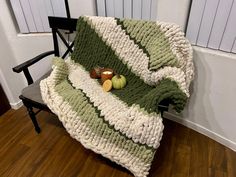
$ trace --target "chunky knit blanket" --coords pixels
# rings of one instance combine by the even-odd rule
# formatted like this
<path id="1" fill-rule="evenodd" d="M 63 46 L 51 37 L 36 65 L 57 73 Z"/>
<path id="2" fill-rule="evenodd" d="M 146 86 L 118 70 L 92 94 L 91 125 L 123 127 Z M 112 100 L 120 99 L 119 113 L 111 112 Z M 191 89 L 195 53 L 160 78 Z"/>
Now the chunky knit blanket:
<path id="1" fill-rule="evenodd" d="M 178 113 L 183 109 L 189 94 L 189 86 L 193 76 L 192 48 L 177 25 L 169 23 L 124 19 L 118 19 L 110 17 L 100 17 L 82 16 L 78 20 L 74 51 L 71 57 L 65 61 L 55 57 L 52 74 L 40 83 L 42 97 L 44 101 L 48 106 L 59 118 L 71 136 L 80 142 L 86 147 L 98 153 L 123 166 L 129 170 L 137 177 L 147 177 L 156 149 L 159 147 L 162 136 L 163 128 L 162 120 L 158 108 L 158 104 L 163 100 L 168 100 L 173 106 Z M 112 68 L 117 72 L 125 76 L 127 80 L 127 85 L 124 89 L 108 92 L 104 92 L 100 84 L 97 80 L 90 78 L 89 71 L 96 65 Z"/>

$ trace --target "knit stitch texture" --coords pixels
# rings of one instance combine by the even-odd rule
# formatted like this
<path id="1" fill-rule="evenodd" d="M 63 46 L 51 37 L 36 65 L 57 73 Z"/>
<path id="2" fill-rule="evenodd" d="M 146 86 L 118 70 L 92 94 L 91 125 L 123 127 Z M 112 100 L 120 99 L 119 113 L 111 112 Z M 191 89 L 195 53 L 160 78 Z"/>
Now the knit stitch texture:
<path id="1" fill-rule="evenodd" d="M 137 177 L 146 177 L 149 170 L 157 148 L 159 147 L 162 136 L 164 126 L 158 109 L 158 105 L 162 100 L 168 100 L 178 113 L 183 109 L 189 96 L 189 86 L 193 76 L 192 48 L 177 25 L 168 23 L 136 20 L 118 19 L 111 17 L 103 17 L 83 16 L 78 19 L 74 51 L 71 57 L 65 61 L 59 58 L 54 58 L 53 71 L 49 77 L 41 81 L 40 85 L 42 97 L 44 101 L 48 106 L 59 118 L 71 136 L 80 142 L 86 147 L 123 166 L 129 170 Z M 126 87 L 120 90 L 113 90 L 110 92 L 104 92 L 98 80 L 90 79 L 89 72 L 96 65 L 112 68 L 118 73 L 123 75 L 127 78 L 127 83 Z"/>

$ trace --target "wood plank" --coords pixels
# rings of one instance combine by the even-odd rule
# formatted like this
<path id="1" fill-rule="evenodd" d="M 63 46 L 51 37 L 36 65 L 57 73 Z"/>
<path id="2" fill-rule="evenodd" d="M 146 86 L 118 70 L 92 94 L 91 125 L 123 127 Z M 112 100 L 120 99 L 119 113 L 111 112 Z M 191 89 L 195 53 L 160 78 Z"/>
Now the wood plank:
<path id="1" fill-rule="evenodd" d="M 190 132 L 190 137 L 191 143 L 190 145 L 191 149 L 191 153 L 189 171 L 189 177 L 208 176 L 208 156 L 209 152 L 208 143 L 209 138 L 205 137 L 207 136 L 202 136 L 198 133 L 192 130 Z"/>
<path id="2" fill-rule="evenodd" d="M 235 152 L 229 149 L 225 149 L 226 153 L 226 157 L 227 161 L 226 160 L 227 166 L 227 171 L 228 177 L 235 177 L 236 175 L 236 167 L 235 169 L 236 159 Z"/>
<path id="3" fill-rule="evenodd" d="M 41 176 L 57 176 L 66 177 L 70 176 L 81 177 L 134 177 L 129 171 L 105 158 L 85 148 L 78 142 L 74 139 L 70 137 L 59 121 L 56 116 L 45 112 L 40 112 L 37 116 L 42 129 L 40 134 L 35 133 L 31 122 L 25 109 L 23 108 L 16 110 L 10 110 L 0 117 L 0 149 L 0 176 L 34 177 Z M 156 153 L 150 172 L 149 177 L 197 177 L 201 176 L 228 177 L 236 177 L 236 153 L 222 145 L 190 129 L 169 120 L 164 119 L 163 123 L 165 127 L 161 144 Z"/>
<path id="4" fill-rule="evenodd" d="M 224 32 L 226 26 L 227 20 L 229 16 L 231 7 L 233 2 L 233 0 L 221 0 L 219 4 L 219 5 L 215 18 L 211 33 L 210 38 L 208 43 L 208 47 L 211 48 L 215 49 L 219 49 L 220 45 Z"/>
<path id="5" fill-rule="evenodd" d="M 176 148 L 176 152 L 173 159 L 171 174 L 171 177 L 188 177 L 189 175 L 189 171 L 190 165 L 189 167 L 190 161 L 191 148 L 188 146 L 183 144 L 179 144 Z"/>
<path id="6" fill-rule="evenodd" d="M 203 15 L 200 29 L 199 30 L 199 34 L 197 40 L 197 45 L 200 46 L 205 47 L 207 46 L 210 35 L 210 34 L 212 27 L 219 3 L 220 0 L 207 0 L 206 3 L 205 9 Z"/>

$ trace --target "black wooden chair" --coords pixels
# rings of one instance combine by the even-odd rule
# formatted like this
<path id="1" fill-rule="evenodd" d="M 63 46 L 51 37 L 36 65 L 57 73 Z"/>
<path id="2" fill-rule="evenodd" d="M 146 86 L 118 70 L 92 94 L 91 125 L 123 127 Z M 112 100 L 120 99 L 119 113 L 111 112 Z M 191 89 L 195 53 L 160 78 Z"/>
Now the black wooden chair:
<path id="1" fill-rule="evenodd" d="M 36 131 L 38 134 L 41 131 L 36 119 L 36 114 L 42 110 L 49 111 L 50 113 L 50 109 L 47 106 L 43 101 L 41 96 L 39 84 L 41 80 L 47 77 L 50 73 L 50 72 L 46 73 L 46 74 L 36 81 L 34 82 L 32 78 L 28 68 L 39 61 L 46 58 L 47 56 L 52 55 L 64 58 L 70 53 L 68 52 L 73 52 L 73 48 L 74 42 L 70 42 L 65 39 L 65 35 L 62 34 L 61 30 L 63 30 L 67 33 L 72 33 L 76 31 L 76 27 L 77 19 L 70 18 L 56 17 L 49 17 L 49 24 L 52 30 L 52 34 L 54 47 L 54 50 L 45 52 L 13 68 L 13 71 L 17 73 L 23 72 L 27 80 L 28 84 L 28 86 L 22 90 L 22 94 L 19 97 L 22 101 L 24 105 L 27 109 L 29 115 L 32 121 Z M 59 50 L 58 37 L 59 37 L 65 46 L 67 50 L 61 55 L 60 56 L 61 52 Z M 34 112 L 33 108 L 35 108 L 39 111 Z"/>
<path id="2" fill-rule="evenodd" d="M 34 82 L 31 76 L 28 68 L 39 61 L 50 55 L 59 56 L 63 58 L 67 56 L 69 52 L 73 53 L 73 49 L 74 41 L 70 43 L 66 40 L 64 36 L 59 30 L 66 30 L 68 34 L 69 33 L 76 31 L 76 29 L 77 19 L 70 18 L 54 17 L 49 17 L 49 22 L 50 26 L 52 29 L 52 34 L 53 38 L 54 50 L 45 52 L 19 65 L 13 68 L 13 71 L 17 73 L 23 72 L 27 80 L 28 84 L 28 86 L 22 90 L 22 94 L 19 97 L 22 101 L 24 105 L 27 109 L 29 115 L 33 123 L 35 129 L 37 133 L 40 133 L 40 128 L 37 122 L 36 115 L 36 114 L 42 110 L 46 111 L 51 112 L 49 108 L 47 106 L 43 101 L 41 96 L 39 84 L 41 80 L 47 77 L 50 73 L 50 72 L 47 73 L 38 80 Z M 60 54 L 57 35 L 60 38 L 67 49 L 65 53 L 61 55 Z M 169 105 L 168 101 L 165 101 L 158 105 L 161 111 L 162 115 L 164 111 L 168 110 L 168 105 Z M 35 112 L 34 112 L 33 108 L 35 108 L 39 111 Z"/>

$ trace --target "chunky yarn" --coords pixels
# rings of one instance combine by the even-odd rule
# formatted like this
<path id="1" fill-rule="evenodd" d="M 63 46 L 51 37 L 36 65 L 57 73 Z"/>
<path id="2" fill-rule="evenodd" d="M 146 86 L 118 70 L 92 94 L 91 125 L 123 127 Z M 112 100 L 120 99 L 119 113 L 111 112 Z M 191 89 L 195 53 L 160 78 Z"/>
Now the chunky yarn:
<path id="1" fill-rule="evenodd" d="M 142 21 L 138 20 L 117 19 L 110 17 L 100 17 L 82 16 L 78 20 L 74 51 L 71 57 L 65 61 L 59 58 L 55 58 L 53 64 L 53 71 L 49 77 L 41 81 L 40 86 L 43 100 L 48 106 L 59 118 L 71 136 L 80 142 L 86 147 L 104 156 L 128 169 L 137 177 L 146 177 L 150 168 L 157 148 L 159 147 L 164 126 L 158 108 L 158 104 L 164 100 L 168 100 L 173 106 L 178 113 L 183 109 L 189 95 L 189 85 L 193 77 L 192 50 L 190 45 L 176 25 L 167 23 Z M 89 71 L 96 65 L 112 68 L 117 72 L 125 76 L 128 82 L 126 88 L 119 90 L 113 90 L 110 92 L 104 92 L 99 82 L 90 78 Z"/>

